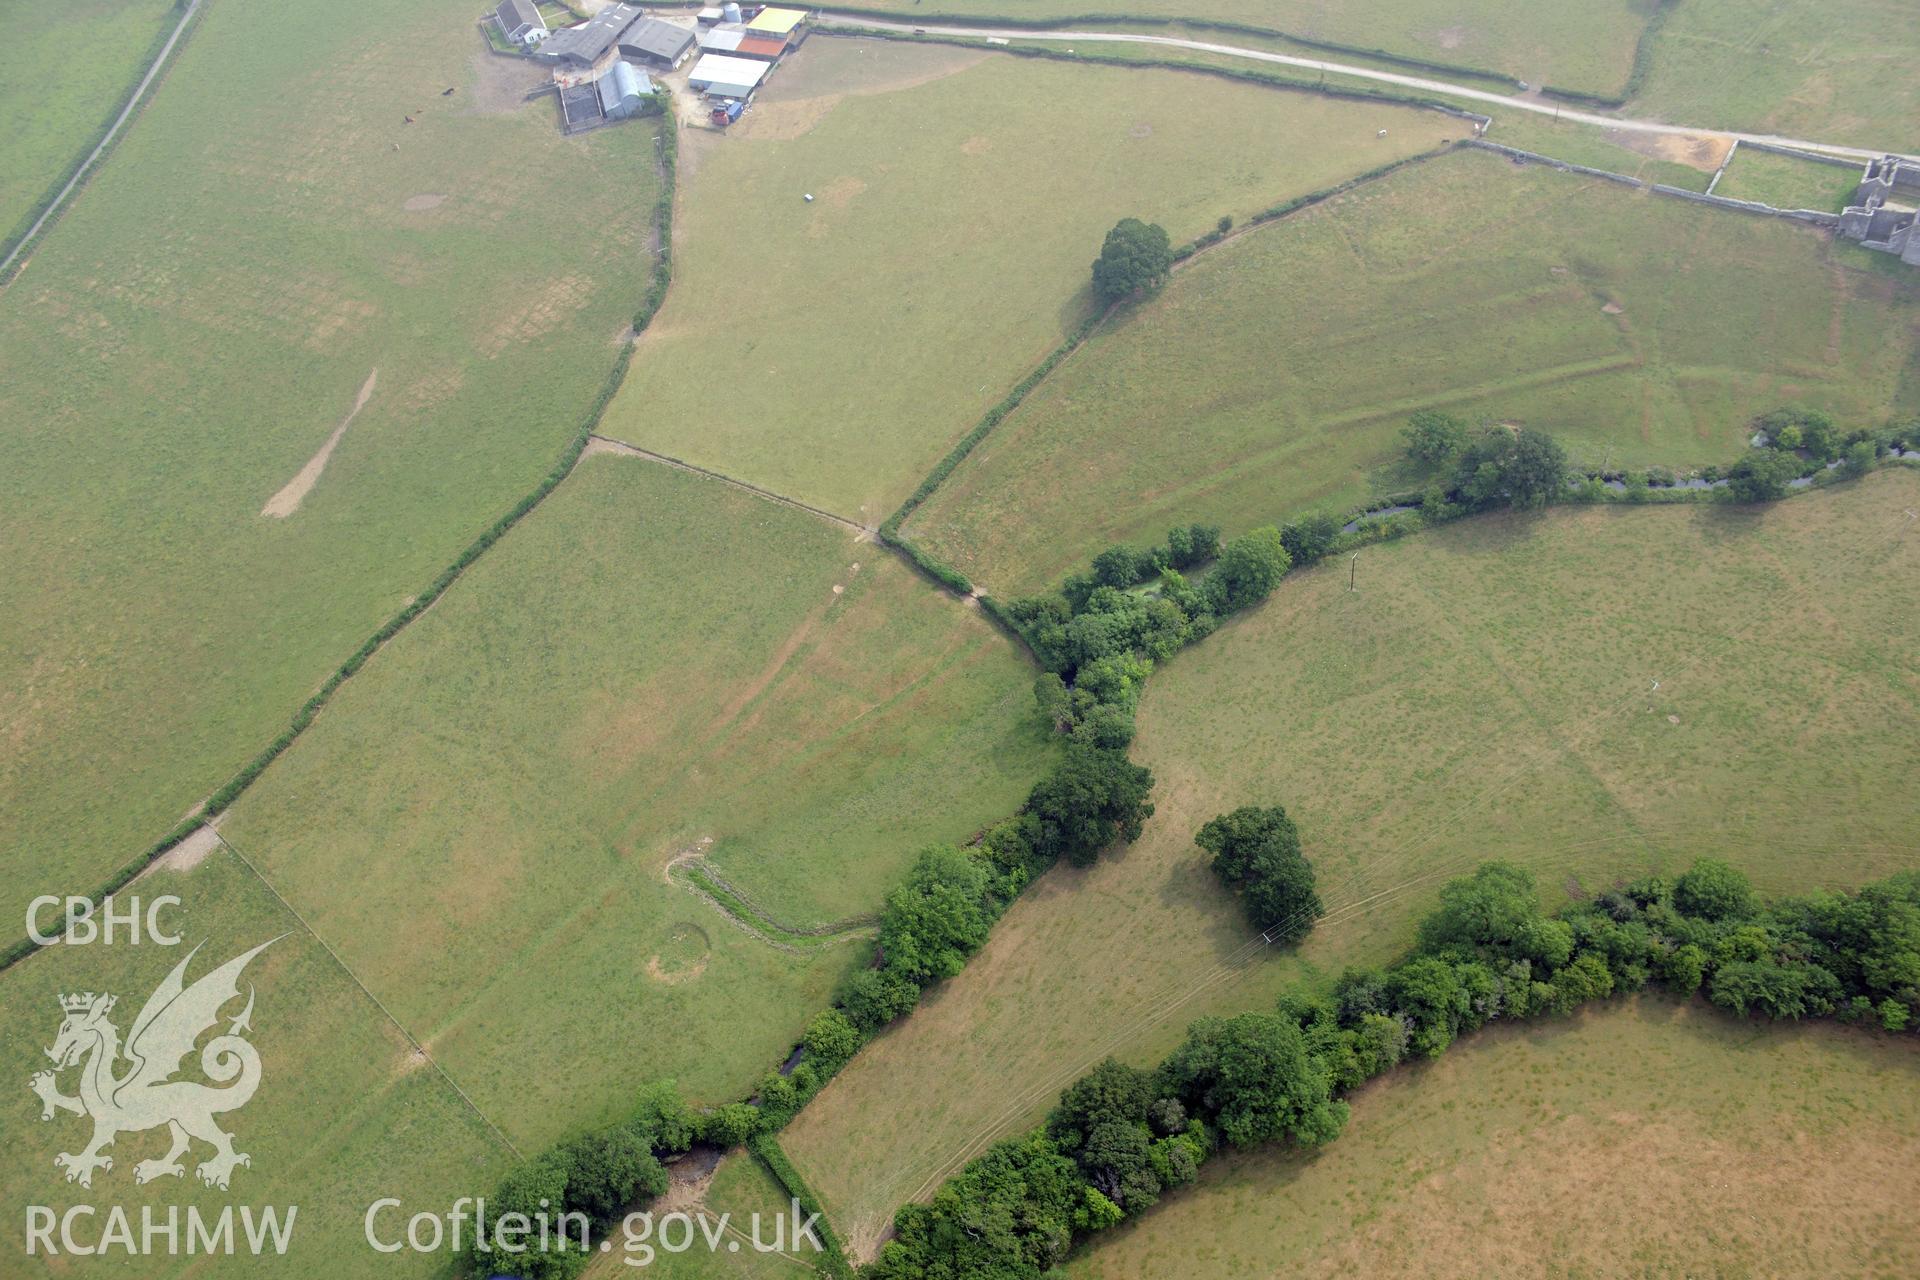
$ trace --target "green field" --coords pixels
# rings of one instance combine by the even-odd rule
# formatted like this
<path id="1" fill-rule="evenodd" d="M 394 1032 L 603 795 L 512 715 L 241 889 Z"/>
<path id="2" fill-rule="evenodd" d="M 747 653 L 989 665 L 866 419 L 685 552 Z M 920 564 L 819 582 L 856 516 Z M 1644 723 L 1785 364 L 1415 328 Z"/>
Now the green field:
<path id="1" fill-rule="evenodd" d="M 1400 1070 L 1354 1094 L 1352 1121 L 1338 1141 L 1309 1157 L 1279 1147 L 1221 1159 L 1135 1224 L 1104 1235 L 1065 1274 L 1102 1280 L 1189 1273 L 1224 1280 L 1272 1276 L 1277 1268 L 1313 1276 L 1420 1275 L 1442 1277 L 1653 1275 L 1810 1277 L 1900 1275 L 1920 1235 L 1920 1212 L 1904 1189 L 1920 1149 L 1920 1054 L 1912 1042 L 1821 1027 L 1751 1026 L 1702 1005 L 1645 997 L 1537 1026 L 1489 1028 L 1430 1065 Z"/>
<path id="2" fill-rule="evenodd" d="M 1849 204 L 1860 179 L 1859 167 L 1843 167 L 1742 146 L 1737 150 L 1715 189 L 1715 194 L 1770 204 L 1777 208 L 1817 210 L 1836 213 Z"/>
<path id="3" fill-rule="evenodd" d="M 1086 872 L 1054 870 L 1009 910 L 980 956 L 905 1023 L 869 1046 L 794 1123 L 783 1141 L 846 1237 L 870 1248 L 900 1202 L 925 1192 L 989 1141 L 1036 1121 L 1066 1082 L 1110 1051 L 1144 1063 L 1160 1058 L 1194 1016 L 1262 1005 L 1290 984 L 1399 954 L 1443 881 L 1493 857 L 1531 866 L 1549 898 L 1711 852 L 1745 867 L 1767 893 L 1863 882 L 1915 864 L 1910 778 L 1920 762 L 1920 688 L 1910 661 L 1913 618 L 1920 615 L 1919 534 L 1905 512 L 1920 502 L 1920 472 L 1908 468 L 1755 512 L 1714 506 L 1610 507 L 1469 520 L 1361 552 L 1353 594 L 1344 564 L 1291 576 L 1266 605 L 1168 662 L 1147 687 L 1133 757 L 1154 769 L 1156 811 L 1142 840 Z M 1279 802 L 1298 822 L 1329 913 L 1294 959 L 1262 952 L 1190 841 L 1204 820 L 1242 804 Z"/>
<path id="4" fill-rule="evenodd" d="M 1426 162 L 1203 253 L 1152 300 L 1120 313 L 985 441 L 907 524 L 907 534 L 999 595 L 1025 594 L 1054 581 L 1109 543 L 1156 541 L 1171 524 L 1202 517 L 1235 530 L 1319 508 L 1340 511 L 1367 497 L 1422 484 L 1402 461 L 1400 432 L 1410 412 L 1424 408 L 1542 428 L 1562 440 L 1575 463 L 1685 467 L 1732 461 L 1746 442 L 1751 417 L 1791 402 L 1823 407 L 1851 423 L 1877 424 L 1920 397 L 1920 279 L 1895 278 L 1808 227 L 1712 210 L 1469 150 Z"/>
<path id="5" fill-rule="evenodd" d="M 142 117 L 0 301 L 0 467 L 8 492 L 0 508 L 0 724 L 0 858 L 13 871 L 0 910 L 16 937 L 24 901 L 41 892 L 89 891 L 154 842 L 271 740 L 325 676 L 545 475 L 590 408 L 650 277 L 654 141 L 644 125 L 561 139 L 549 105 L 520 105 L 530 67 L 482 54 L 468 7 L 441 0 L 402 12 L 364 1 L 350 7 L 211 3 Z M 376 384 L 295 514 L 274 519 L 262 509 L 314 459 L 377 370 Z M 566 186 L 568 225 L 592 235 L 551 234 L 553 188 Z"/>
<path id="6" fill-rule="evenodd" d="M 1160 221 L 1177 242 L 1247 213 L 1462 134 L 1466 123 L 1436 112 L 1344 102 L 1173 72 L 1082 67 L 877 41 L 816 38 L 783 67 L 743 123 L 723 136 L 687 133 L 676 235 L 674 288 L 606 419 L 606 434 L 727 473 L 877 526 L 963 433 L 1092 309 L 1087 269 L 1107 230 L 1123 215 Z"/>
<path id="7" fill-rule="evenodd" d="M 71 167 L 90 151 L 145 70 L 160 42 L 178 20 L 179 8 L 172 0 L 64 0 L 57 4 L 30 4 L 22 0 L 4 0 L 0 14 L 9 38 L 0 44 L 0 118 L 8 123 L 0 138 L 0 246 L 11 244 L 36 218 L 42 201 L 67 179 Z"/>
<path id="8" fill-rule="evenodd" d="M 1064 25 L 1087 14 L 1206 20 L 1240 24 L 1431 63 L 1501 73 L 1509 77 L 1605 95 L 1619 92 L 1631 71 L 1636 43 L 1654 7 L 1652 0 L 1596 0 L 1591 4 L 1542 6 L 1519 0 L 1396 0 L 1391 6 L 1339 4 L 1333 0 L 1233 0 L 1205 7 L 1188 0 L 935 0 L 909 6 L 903 0 L 853 0 L 844 9 L 910 12 L 916 22 L 947 16 L 996 17 Z M 1233 34 L 1203 30 L 1196 38 L 1232 44 Z M 1086 24 L 1109 30 L 1114 23 Z"/>
<path id="9" fill-rule="evenodd" d="M 184 937 L 180 948 L 119 945 L 51 948 L 0 975 L 0 1009 L 10 1033 L 0 1042 L 0 1062 L 11 1085 L 0 1099 L 0 1117 L 11 1154 L 0 1170 L 0 1210 L 12 1225 L 0 1243 L 0 1272 L 13 1276 L 68 1276 L 106 1269 L 143 1276 L 254 1276 L 266 1269 L 295 1280 L 331 1280 L 354 1274 L 444 1275 L 432 1258 L 406 1253 L 381 1258 L 363 1244 L 362 1217 L 373 1200 L 393 1195 L 415 1210 L 445 1210 L 456 1197 L 485 1191 L 505 1172 L 512 1155 L 431 1064 L 422 1060 L 325 951 L 234 856 L 217 848 L 190 870 L 159 869 L 135 884 L 131 893 L 180 895 L 180 914 L 165 917 Z M 124 1132 L 108 1151 L 114 1168 L 96 1173 L 90 1189 L 66 1183 L 52 1161 L 57 1152 L 81 1152 L 91 1129 L 84 1119 L 63 1112 L 43 1124 L 40 1101 L 25 1087 L 28 1076 L 50 1065 L 41 1051 L 56 1042 L 63 993 L 106 990 L 120 999 L 110 1018 L 125 1036 L 148 996 L 194 944 L 205 943 L 186 975 L 189 982 L 258 944 L 280 938 L 246 968 L 241 992 L 256 991 L 250 1037 L 262 1060 L 259 1089 L 247 1106 L 218 1118 L 252 1165 L 234 1170 L 229 1192 L 203 1187 L 194 1168 L 211 1150 L 197 1143 L 181 1177 L 135 1185 L 135 1163 L 164 1155 L 166 1131 Z M 101 1215 L 77 1227 L 83 1244 L 100 1235 L 108 1206 L 118 1204 L 138 1223 L 141 1207 L 193 1206 L 212 1218 L 226 1205 L 297 1207 L 292 1243 L 285 1257 L 166 1257 L 163 1239 L 157 1256 L 130 1261 L 118 1251 L 97 1259 L 26 1257 L 26 1206 L 98 1205 Z M 69 1070 L 59 1083 L 73 1091 L 76 1073 Z"/>
<path id="10" fill-rule="evenodd" d="M 1908 0 L 1682 0 L 1672 7 L 1654 43 L 1644 84 L 1627 109 L 1633 114 L 1704 126 L 1762 131 L 1833 143 L 1911 152 L 1920 146 L 1920 78 L 1912 73 L 1920 54 L 1920 29 Z"/>
<path id="11" fill-rule="evenodd" d="M 733 1101 L 781 1058 L 863 948 L 850 942 L 780 950 L 666 876 L 670 859 L 697 854 L 782 924 L 801 929 L 875 912 L 923 843 L 962 839 L 1018 805 L 1052 751 L 1032 709 L 1030 669 L 977 609 L 934 589 L 891 555 L 833 524 L 716 482 L 632 457 L 591 455 L 557 493 L 346 687 L 308 733 L 244 796 L 221 828 L 520 1143 L 533 1150 L 580 1126 L 612 1119 L 639 1084 L 672 1077 L 697 1101 Z"/>

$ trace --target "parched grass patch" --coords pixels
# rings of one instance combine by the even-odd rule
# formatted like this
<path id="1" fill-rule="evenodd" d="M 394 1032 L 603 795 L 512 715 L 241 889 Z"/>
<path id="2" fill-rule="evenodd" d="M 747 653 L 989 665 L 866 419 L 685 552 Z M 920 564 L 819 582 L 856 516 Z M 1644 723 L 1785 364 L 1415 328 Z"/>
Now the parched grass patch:
<path id="1" fill-rule="evenodd" d="M 1628 108 L 1632 114 L 1714 127 L 1734 128 L 1871 148 L 1912 150 L 1920 133 L 1920 80 L 1912 74 L 1920 43 L 1911 5 L 1901 0 L 1683 0 L 1673 5 L 1652 45 L 1643 86 Z"/>
<path id="2" fill-rule="evenodd" d="M 0 248 L 11 246 L 38 215 L 45 201 L 65 180 L 120 110 L 165 36 L 177 22 L 183 6 L 171 0 L 72 0 L 58 4 L 11 4 L 5 9 L 7 37 L 0 45 L 0 116 L 8 125 L 0 135 Z"/>
<path id="3" fill-rule="evenodd" d="M 1770 204 L 1776 208 L 1805 209 L 1837 213 L 1849 203 L 1860 181 L 1860 166 L 1844 166 L 1742 146 L 1735 153 L 1715 189 L 1715 194 Z"/>
<path id="4" fill-rule="evenodd" d="M 864 524 L 879 525 L 987 408 L 1093 311 L 1088 269 L 1110 227 L 1126 215 L 1160 222 L 1178 243 L 1277 202 L 1466 134 L 1467 123 L 1439 112 L 1335 100 L 1183 73 L 1079 66 L 888 42 L 817 37 L 785 64 L 742 123 L 722 136 L 687 131 L 672 291 L 607 418 L 606 433 L 804 500 Z"/>
<path id="5" fill-rule="evenodd" d="M 279 733 L 324 678 L 545 476 L 592 406 L 650 278 L 655 138 L 644 123 L 563 140 L 548 105 L 519 104 L 533 68 L 484 53 L 467 7 L 442 0 L 396 12 L 364 0 L 346 7 L 209 3 L 157 96 L 0 300 L 0 476 L 0 553 L 0 856 L 14 873 L 0 903 L 16 937 L 25 901 L 39 892 L 90 892 L 169 830 Z M 262 508 L 317 455 L 377 368 L 377 386 L 291 516 L 262 516 Z M 555 189 L 564 189 L 567 225 L 554 234 Z"/>
<path id="6" fill-rule="evenodd" d="M 218 847 L 190 871 L 155 870 L 129 892 L 178 895 L 183 903 L 161 918 L 183 936 L 181 946 L 103 945 L 51 947 L 0 974 L 0 1009 L 9 1031 L 0 1044 L 0 1060 L 10 1084 L 0 1102 L 9 1155 L 0 1171 L 0 1208 L 15 1225 L 0 1241 L 0 1271 L 11 1277 L 67 1276 L 101 1264 L 144 1277 L 257 1275 L 262 1268 L 302 1280 L 328 1280 L 374 1268 L 399 1276 L 443 1276 L 446 1258 L 410 1252 L 376 1255 L 365 1243 L 363 1220 L 374 1200 L 398 1196 L 408 1207 L 379 1220 L 385 1237 L 400 1234 L 413 1211 L 443 1213 L 461 1196 L 492 1185 L 513 1163 L 510 1151 L 245 866 Z M 223 1034 L 253 991 L 250 1041 L 262 1060 L 259 1086 L 246 1105 L 215 1118 L 252 1163 L 234 1170 L 227 1192 L 201 1185 L 195 1172 L 212 1148 L 195 1141 L 180 1176 L 136 1185 L 135 1164 L 164 1156 L 169 1144 L 165 1128 L 121 1133 L 107 1150 L 114 1167 L 96 1172 L 90 1189 L 64 1182 L 55 1153 L 83 1151 L 93 1128 L 87 1120 L 62 1111 L 43 1124 L 39 1099 L 26 1088 L 29 1076 L 51 1065 L 41 1050 L 53 1044 L 63 1016 L 58 996 L 88 990 L 119 997 L 110 1019 L 125 1038 L 148 997 L 194 945 L 202 946 L 185 975 L 189 983 L 247 950 L 277 937 L 244 971 L 239 994 L 217 1024 Z M 97 1258 L 27 1256 L 24 1226 L 32 1204 L 62 1213 L 74 1205 L 97 1205 L 97 1215 L 75 1220 L 78 1242 L 90 1245 L 105 1229 L 110 1205 L 124 1208 L 138 1241 L 143 1207 L 165 1223 L 170 1205 L 180 1213 L 179 1254 L 169 1257 L 163 1235 L 154 1254 L 130 1257 L 116 1247 Z M 185 1213 L 190 1205 L 211 1223 L 227 1207 L 298 1209 L 285 1256 L 188 1257 Z M 188 1056 L 180 1079 L 201 1081 L 198 1053 Z M 63 1093 L 74 1093 L 77 1072 L 68 1068 L 58 1080 Z"/>
<path id="7" fill-rule="evenodd" d="M 1919 386 L 1920 279 L 1901 280 L 1861 262 L 1867 255 L 1797 224 L 1713 210 L 1470 150 L 1425 161 L 1199 255 L 1155 297 L 1119 314 L 982 444 L 907 525 L 907 535 L 998 595 L 1024 594 L 1052 582 L 1113 541 L 1151 542 L 1173 524 L 1201 517 L 1235 530 L 1321 508 L 1338 511 L 1372 495 L 1419 487 L 1423 477 L 1404 465 L 1400 433 L 1412 411 L 1437 407 L 1470 419 L 1518 423 L 1555 434 L 1578 464 L 1693 466 L 1731 461 L 1746 444 L 1751 417 L 1790 402 L 1823 407 L 1851 425 L 1880 424 Z"/>
<path id="8" fill-rule="evenodd" d="M 1108 1052 L 1142 1064 L 1158 1060 L 1193 1017 L 1266 1005 L 1284 988 L 1399 955 L 1444 881 L 1492 858 L 1529 866 L 1550 900 L 1711 853 L 1744 867 L 1766 893 L 1861 883 L 1918 864 L 1910 780 L 1920 761 L 1920 688 L 1909 662 L 1912 620 L 1920 614 L 1919 535 L 1905 512 L 1920 500 L 1920 472 L 1902 468 L 1756 511 L 1713 507 L 1596 508 L 1470 520 L 1361 552 L 1352 594 L 1347 564 L 1327 564 L 1286 579 L 1268 603 L 1167 662 L 1146 688 L 1133 757 L 1154 770 L 1156 811 L 1141 840 L 1083 873 L 1056 868 L 1010 909 L 970 967 L 857 1057 L 790 1127 L 782 1141 L 857 1252 L 871 1251 L 900 1202 L 922 1195 L 992 1140 L 1035 1123 L 1065 1085 Z M 1294 956 L 1264 950 L 1191 841 L 1205 820 L 1243 804 L 1284 804 L 1300 828 L 1328 913 Z"/>
<path id="9" fill-rule="evenodd" d="M 669 864 L 701 857 L 766 914 L 797 930 L 874 912 L 924 843 L 962 840 L 1018 805 L 1055 750 L 1032 708 L 1030 667 L 974 606 L 933 589 L 884 549 L 830 523 L 708 479 L 628 456 L 589 456 L 564 486 L 358 676 L 234 809 L 224 829 L 383 998 L 528 1149 L 612 1117 L 640 1083 L 674 1077 L 696 1101 L 735 1101 L 782 1058 L 840 977 L 868 954 L 860 933 L 808 947 L 775 947 L 693 893 Z"/>
<path id="10" fill-rule="evenodd" d="M 1232 0 L 1200 7 L 1187 0 L 932 0 L 916 5 L 903 0 L 851 0 L 847 10 L 877 9 L 931 22 L 945 16 L 1065 25 L 1074 19 L 1097 15 L 1234 23 L 1426 63 L 1437 69 L 1453 67 L 1493 72 L 1535 84 L 1549 83 L 1598 95 L 1618 94 L 1630 75 L 1638 40 L 1654 8 L 1652 0 L 1599 0 L 1587 5 L 1533 5 L 1521 0 L 1398 0 L 1390 6 L 1334 4 L 1321 0 Z M 1234 43 L 1233 34 L 1205 30 L 1195 38 Z M 1109 30 L 1113 22 L 1083 24 Z"/>
<path id="11" fill-rule="evenodd" d="M 1708 1007 L 1647 996 L 1583 1012 L 1570 1021 L 1488 1028 L 1431 1064 L 1398 1070 L 1352 1095 L 1352 1119 L 1339 1142 L 1309 1155 L 1278 1148 L 1225 1157 L 1135 1223 L 1103 1235 L 1065 1272 L 1105 1280 L 1165 1276 L 1198 1263 L 1220 1280 L 1271 1276 L 1276 1257 L 1310 1275 L 1535 1276 L 1545 1274 L 1738 1274 L 1804 1276 L 1893 1274 L 1920 1240 L 1920 1213 L 1902 1190 L 1920 1150 L 1920 1056 L 1912 1042 L 1820 1025 L 1754 1027 Z"/>

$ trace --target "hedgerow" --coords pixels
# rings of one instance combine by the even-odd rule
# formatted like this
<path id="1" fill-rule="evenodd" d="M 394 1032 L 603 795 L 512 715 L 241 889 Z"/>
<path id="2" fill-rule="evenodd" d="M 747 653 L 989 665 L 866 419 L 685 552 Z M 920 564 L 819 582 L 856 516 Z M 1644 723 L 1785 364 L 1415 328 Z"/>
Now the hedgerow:
<path id="1" fill-rule="evenodd" d="M 1221 1141 L 1239 1148 L 1277 1140 L 1311 1148 L 1337 1139 L 1349 1115 L 1342 1095 L 1403 1061 L 1438 1057 L 1461 1036 L 1493 1021 L 1567 1015 L 1582 1005 L 1656 985 L 1684 999 L 1699 993 L 1734 1016 L 1772 1021 L 1829 1016 L 1896 1034 L 1920 1029 L 1920 873 L 1906 873 L 1851 893 L 1824 893 L 1761 905 L 1737 869 L 1703 858 L 1676 879 L 1644 877 L 1545 917 L 1528 871 L 1494 862 L 1442 888 L 1440 907 L 1421 924 L 1413 953 L 1386 969 L 1349 969 L 1326 995 L 1290 993 L 1273 1012 L 1201 1019 L 1159 1068 L 1147 1072 L 1109 1059 L 1066 1090 L 1042 1129 L 998 1144 L 945 1184 L 928 1203 L 904 1206 L 895 1217 L 895 1237 L 860 1275 L 868 1280 L 1038 1280 L 1089 1235 L 1139 1213 L 1193 1177 Z"/>

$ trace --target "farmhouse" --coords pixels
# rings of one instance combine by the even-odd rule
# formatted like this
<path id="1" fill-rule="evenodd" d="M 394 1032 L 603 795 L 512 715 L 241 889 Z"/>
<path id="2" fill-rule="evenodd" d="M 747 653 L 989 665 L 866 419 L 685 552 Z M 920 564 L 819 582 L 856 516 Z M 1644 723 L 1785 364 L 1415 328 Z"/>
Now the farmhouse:
<path id="1" fill-rule="evenodd" d="M 1840 215 L 1839 233 L 1869 248 L 1899 256 L 1903 262 L 1920 266 L 1920 164 L 1891 155 L 1867 163 L 1851 204 Z"/>
<path id="2" fill-rule="evenodd" d="M 601 71 L 614 56 L 617 43 L 639 15 L 639 10 L 631 4 L 617 3 L 607 6 L 587 22 L 554 32 L 541 43 L 541 57 L 558 64 L 561 71 L 575 73 Z"/>
<path id="3" fill-rule="evenodd" d="M 618 39 L 617 46 L 621 56 L 661 68 L 676 69 L 684 63 L 696 46 L 696 35 L 689 28 L 650 17 L 643 17 L 631 25 Z"/>
<path id="4" fill-rule="evenodd" d="M 769 62 L 708 52 L 694 66 L 689 78 L 690 88 L 711 97 L 744 99 L 748 97 L 772 68 Z"/>
<path id="5" fill-rule="evenodd" d="M 495 11 L 494 18 L 507 40 L 524 47 L 530 47 L 543 41 L 550 33 L 533 0 L 503 0 Z"/>

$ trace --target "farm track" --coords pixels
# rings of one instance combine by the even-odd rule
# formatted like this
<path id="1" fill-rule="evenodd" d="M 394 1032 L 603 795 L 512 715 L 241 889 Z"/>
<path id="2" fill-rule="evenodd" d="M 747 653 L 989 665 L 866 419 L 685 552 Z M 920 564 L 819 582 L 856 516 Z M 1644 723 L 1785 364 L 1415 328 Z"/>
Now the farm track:
<path id="1" fill-rule="evenodd" d="M 816 19 L 819 29 L 851 35 L 862 29 L 893 33 L 930 35 L 949 39 L 1132 44 L 1188 50 L 1360 79 L 1599 127 L 1672 136 L 1715 135 L 1744 142 L 1813 151 L 1863 161 L 1889 154 L 1909 154 L 1885 149 L 1866 149 L 1776 135 L 1669 123 L 1580 110 L 1543 99 L 1501 94 L 1435 79 L 1233 45 L 1151 34 L 1076 30 L 1044 30 L 903 23 L 866 18 L 854 13 L 822 11 Z"/>
<path id="2" fill-rule="evenodd" d="M 166 66 L 174 50 L 201 7 L 202 0 L 190 0 L 179 22 L 132 92 L 123 108 L 94 147 L 47 207 L 0 262 L 0 290 L 12 281 L 9 273 L 47 226 L 59 216 L 69 199 L 83 184 L 96 164 L 114 144 L 121 130 L 143 105 L 148 90 Z"/>

